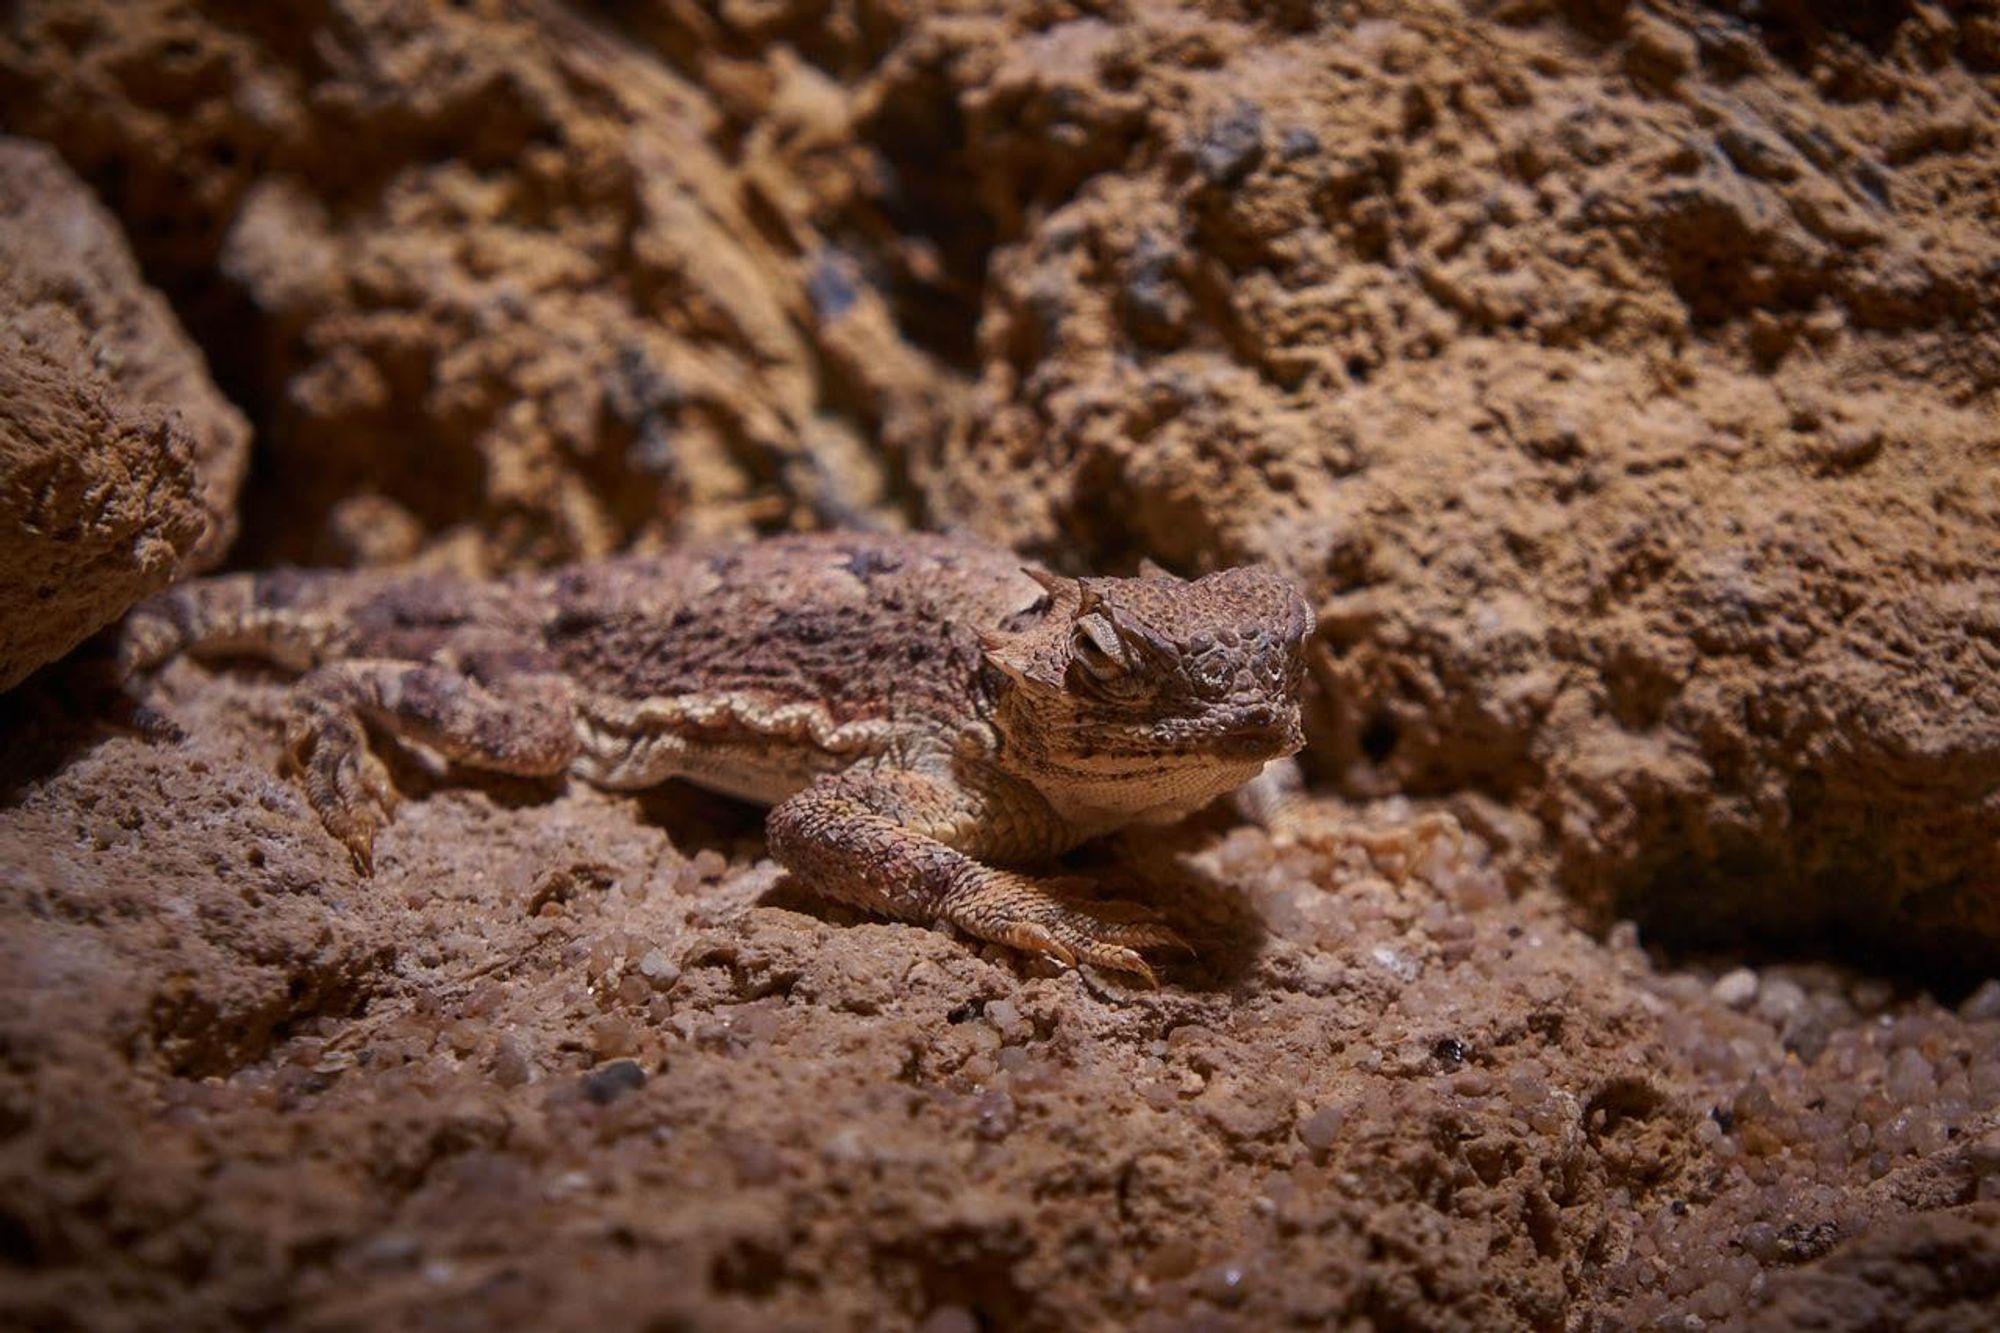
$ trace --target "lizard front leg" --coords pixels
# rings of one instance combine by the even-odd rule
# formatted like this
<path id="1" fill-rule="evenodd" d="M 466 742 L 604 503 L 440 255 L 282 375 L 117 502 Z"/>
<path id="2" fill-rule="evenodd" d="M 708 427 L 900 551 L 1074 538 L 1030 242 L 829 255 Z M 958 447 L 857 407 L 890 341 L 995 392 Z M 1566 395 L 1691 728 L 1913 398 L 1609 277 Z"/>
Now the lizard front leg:
<path id="1" fill-rule="evenodd" d="M 1136 974 L 1155 985 L 1154 974 L 1140 950 L 1157 947 L 1186 948 L 1179 936 L 1130 904 L 1083 901 L 1064 892 L 1079 881 L 1040 879 L 983 863 L 970 853 L 980 850 L 981 830 L 1005 820 L 951 784 L 916 772 L 888 769 L 836 774 L 822 779 L 772 809 L 766 828 L 773 856 L 815 893 L 899 919 L 926 922 L 943 919 L 979 938 L 1051 957 L 1068 966 L 1081 962 Z"/>
<path id="2" fill-rule="evenodd" d="M 576 751 L 573 707 L 567 682 L 551 675 L 524 675 L 487 686 L 443 665 L 361 659 L 334 663 L 309 673 L 297 685 L 287 731 L 287 757 L 327 830 L 347 847 L 364 874 L 371 870 L 374 836 L 392 817 L 396 797 L 382 762 L 369 750 L 364 720 L 402 739 L 415 741 L 469 767 L 520 776 L 551 776 L 565 771 Z"/>

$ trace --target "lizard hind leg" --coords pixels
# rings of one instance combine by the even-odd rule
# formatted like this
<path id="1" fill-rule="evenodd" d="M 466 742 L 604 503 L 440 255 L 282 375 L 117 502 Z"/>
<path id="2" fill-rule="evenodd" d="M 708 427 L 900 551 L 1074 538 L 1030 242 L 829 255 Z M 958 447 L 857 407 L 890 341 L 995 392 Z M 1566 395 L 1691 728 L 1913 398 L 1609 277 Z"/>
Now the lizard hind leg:
<path id="1" fill-rule="evenodd" d="M 392 819 L 397 794 L 380 759 L 370 750 L 365 723 L 372 723 L 398 738 L 424 744 L 451 761 L 487 771 L 523 776 L 552 776 L 566 770 L 576 751 L 573 711 L 567 684 L 556 676 L 524 675 L 488 687 L 446 666 L 354 658 L 309 672 L 296 687 L 286 742 L 288 766 L 300 778 L 310 803 L 331 835 L 346 846 L 362 873 L 372 873 L 374 836 Z"/>

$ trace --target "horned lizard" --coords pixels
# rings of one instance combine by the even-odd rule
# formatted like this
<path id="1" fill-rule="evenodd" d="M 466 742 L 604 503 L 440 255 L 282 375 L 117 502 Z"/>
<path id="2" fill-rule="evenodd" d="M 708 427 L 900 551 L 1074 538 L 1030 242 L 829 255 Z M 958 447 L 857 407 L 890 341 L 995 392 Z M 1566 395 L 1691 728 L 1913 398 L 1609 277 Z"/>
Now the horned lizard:
<path id="1" fill-rule="evenodd" d="M 174 589 L 134 609 L 119 644 L 125 670 L 144 673 L 178 653 L 255 656 L 295 672 L 285 752 L 315 811 L 366 873 L 397 796 L 365 729 L 370 725 L 469 767 L 520 775 L 573 775 L 608 789 L 640 789 L 674 777 L 771 807 L 766 824 L 771 854 L 813 892 L 895 918 L 951 922 L 976 938 L 1153 978 L 1142 950 L 1179 944 L 1174 932 L 1131 905 L 1082 899 L 1072 883 L 1027 873 L 1080 842 L 1128 824 L 1176 821 L 1302 747 L 1298 699 L 1310 613 L 1295 585 L 1268 567 L 1228 569 L 1190 582 L 1150 568 L 1138 578 L 1060 578 L 998 548 L 952 537 L 831 534 L 618 559 L 485 582 L 404 573 L 284 571 L 214 578 Z"/>

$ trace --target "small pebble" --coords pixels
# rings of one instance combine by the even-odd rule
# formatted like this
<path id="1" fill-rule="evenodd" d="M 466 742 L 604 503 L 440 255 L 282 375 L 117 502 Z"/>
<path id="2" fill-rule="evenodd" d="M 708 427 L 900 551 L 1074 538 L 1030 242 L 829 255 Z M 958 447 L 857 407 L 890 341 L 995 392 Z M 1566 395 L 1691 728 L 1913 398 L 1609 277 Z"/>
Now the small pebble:
<path id="1" fill-rule="evenodd" d="M 592 1051 L 600 1060 L 630 1054 L 637 1048 L 638 1032 L 631 1022 L 619 1014 L 604 1014 L 591 1021 L 589 1028 Z"/>
<path id="2" fill-rule="evenodd" d="M 1874 978 L 1865 978 L 1855 982 L 1850 989 L 1850 998 L 1857 1009 L 1866 1014 L 1876 1013 L 1888 1006 L 1894 997 L 1894 989 L 1888 982 Z"/>
<path id="3" fill-rule="evenodd" d="M 655 990 L 669 989 L 680 979 L 681 970 L 660 948 L 652 948 L 639 959 L 638 972 Z"/>
<path id="4" fill-rule="evenodd" d="M 1017 1112 L 1014 1100 L 1004 1089 L 989 1088 L 975 1097 L 976 1131 L 981 1138 L 991 1140 L 1003 1138 L 1014 1130 L 1017 1119 Z"/>
<path id="5" fill-rule="evenodd" d="M 600 1105 L 609 1104 L 627 1093 L 643 1087 L 648 1078 L 644 1070 L 634 1059 L 619 1059 L 593 1070 L 582 1078 L 582 1091 L 589 1100 Z"/>
<path id="6" fill-rule="evenodd" d="M 1778 1261 L 1783 1253 L 1777 1230 L 1773 1225 L 1765 1222 L 1756 1222 L 1745 1228 L 1740 1237 L 1740 1243 L 1745 1251 L 1762 1263 L 1773 1263 Z"/>
<path id="7" fill-rule="evenodd" d="M 1827 435 L 1821 454 L 1824 461 L 1834 467 L 1857 467 L 1873 460 L 1883 449 L 1883 433 L 1879 427 L 1857 423 L 1844 423 L 1833 428 Z"/>
<path id="8" fill-rule="evenodd" d="M 1798 984 L 1783 977 L 1776 977 L 1762 982 L 1755 1000 L 1757 1014 L 1775 1026 L 1781 1026 L 1800 1011 L 1806 1003 L 1805 992 Z"/>
<path id="9" fill-rule="evenodd" d="M 1719 1002 L 1730 1008 L 1739 1010 L 1746 1009 L 1757 997 L 1759 989 L 1759 978 L 1756 972 L 1748 968 L 1737 968 L 1725 974 L 1716 981 L 1711 989 L 1712 996 Z"/>
<path id="10" fill-rule="evenodd" d="M 1335 1142 L 1346 1113 L 1341 1107 L 1327 1106 L 1319 1109 L 1300 1122 L 1297 1128 L 1298 1136 L 1308 1149 L 1316 1153 L 1324 1152 Z"/>
<path id="11" fill-rule="evenodd" d="M 1970 1022 L 1982 1022 L 2000 1019 L 2000 979 L 1987 979 L 1959 1006 L 1960 1017 Z"/>
<path id="12" fill-rule="evenodd" d="M 1005 1042 L 1018 1042 L 1025 1040 L 1032 1032 L 1032 1025 L 1024 1018 L 1017 1004 L 1004 999 L 990 1002 L 985 1006 L 984 1017 Z"/>
<path id="13" fill-rule="evenodd" d="M 1461 1070 L 1453 1076 L 1451 1082 L 1452 1091 L 1461 1097 L 1478 1098 L 1488 1096 L 1493 1090 L 1493 1078 L 1487 1071 L 1475 1068 Z"/>
<path id="14" fill-rule="evenodd" d="M 1380 966 L 1402 981 L 1414 981 L 1423 974 L 1423 962 L 1386 945 L 1372 949 L 1371 957 Z"/>
<path id="15" fill-rule="evenodd" d="M 1896 1052 L 1890 1061 L 1885 1085 L 1889 1096 L 1896 1102 L 1907 1105 L 1929 1097 L 1936 1087 L 1935 1072 L 1931 1064 L 1917 1048 L 1906 1047 Z"/>
<path id="16" fill-rule="evenodd" d="M 962 1307 L 951 1305 L 934 1308 L 917 1327 L 919 1333 L 978 1333 L 979 1323 L 971 1313 Z"/>
<path id="17" fill-rule="evenodd" d="M 531 1067 L 518 1039 L 513 1034 L 505 1034 L 498 1039 L 488 1068 L 495 1082 L 504 1088 L 513 1088 L 528 1082 L 531 1076 Z"/>

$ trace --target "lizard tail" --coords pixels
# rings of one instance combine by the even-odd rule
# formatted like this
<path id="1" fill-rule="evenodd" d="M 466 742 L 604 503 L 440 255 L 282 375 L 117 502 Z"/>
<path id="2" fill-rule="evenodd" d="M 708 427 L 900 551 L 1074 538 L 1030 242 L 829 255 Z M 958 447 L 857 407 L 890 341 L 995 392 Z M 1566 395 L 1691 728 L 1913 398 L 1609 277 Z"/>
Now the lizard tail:
<path id="1" fill-rule="evenodd" d="M 117 662 L 121 680 L 154 670 L 179 654 L 238 655 L 261 659 L 293 671 L 305 671 L 320 661 L 338 634 L 332 618 L 300 613 L 295 606 L 295 586 L 302 576 L 279 570 L 275 573 L 227 575 L 186 584 L 144 600 L 132 609 L 118 635 Z"/>

